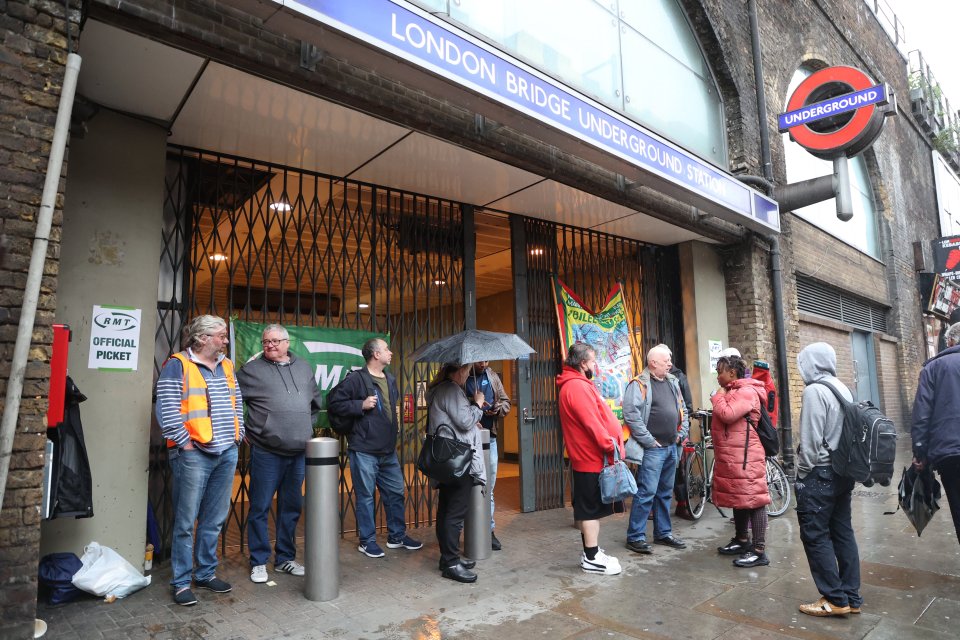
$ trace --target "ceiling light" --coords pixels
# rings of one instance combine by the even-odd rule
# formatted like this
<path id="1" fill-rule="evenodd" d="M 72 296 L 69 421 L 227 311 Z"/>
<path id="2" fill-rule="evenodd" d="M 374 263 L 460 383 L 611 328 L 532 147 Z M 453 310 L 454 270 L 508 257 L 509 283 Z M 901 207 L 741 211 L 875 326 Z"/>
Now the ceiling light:
<path id="1" fill-rule="evenodd" d="M 369 308 L 370 305 L 366 303 L 359 303 L 358 306 L 361 309 L 365 309 Z"/>
<path id="2" fill-rule="evenodd" d="M 285 202 L 274 202 L 269 205 L 270 210 L 285 212 L 290 211 L 292 208 L 290 204 Z"/>
<path id="3" fill-rule="evenodd" d="M 229 258 L 225 254 L 219 253 L 215 253 L 208 256 L 209 260 L 216 262 L 224 262 Z"/>
<path id="4" fill-rule="evenodd" d="M 443 280 L 438 279 L 434 281 L 434 284 L 437 286 L 441 286 L 446 284 L 444 279 Z"/>
<path id="5" fill-rule="evenodd" d="M 530 250 L 530 255 L 537 256 L 543 255 L 544 253 L 544 249 L 542 248 L 534 248 Z"/>

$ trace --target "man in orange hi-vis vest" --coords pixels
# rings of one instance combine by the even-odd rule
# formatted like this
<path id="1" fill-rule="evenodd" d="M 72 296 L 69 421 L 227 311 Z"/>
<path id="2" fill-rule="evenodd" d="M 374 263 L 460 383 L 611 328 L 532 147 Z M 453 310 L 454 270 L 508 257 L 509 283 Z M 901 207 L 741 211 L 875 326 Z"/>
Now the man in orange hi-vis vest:
<path id="1" fill-rule="evenodd" d="M 225 321 L 217 316 L 203 315 L 192 320 L 184 330 L 184 350 L 175 354 L 164 364 L 157 383 L 156 416 L 166 439 L 173 480 L 173 502 L 174 520 L 171 552 L 173 601 L 177 604 L 187 606 L 196 604 L 197 600 L 190 587 L 192 577 L 194 586 L 218 593 L 230 592 L 230 584 L 216 577 L 218 538 L 229 512 L 230 498 L 239 445 L 244 436 L 241 392 L 235 377 L 233 363 L 222 353 L 229 340 Z"/>

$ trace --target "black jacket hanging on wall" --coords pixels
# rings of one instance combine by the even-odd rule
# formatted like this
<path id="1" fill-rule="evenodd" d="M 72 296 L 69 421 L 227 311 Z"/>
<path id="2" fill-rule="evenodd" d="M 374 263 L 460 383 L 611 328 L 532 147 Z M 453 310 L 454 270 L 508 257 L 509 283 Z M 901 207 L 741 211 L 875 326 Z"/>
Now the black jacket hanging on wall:
<path id="1" fill-rule="evenodd" d="M 87 400 L 68 375 L 66 382 L 64 413 L 64 422 L 57 427 L 47 429 L 48 437 L 53 443 L 52 475 L 50 485 L 51 518 L 68 517 L 84 518 L 93 516 L 92 493 L 92 478 L 80 418 L 79 403 Z"/>

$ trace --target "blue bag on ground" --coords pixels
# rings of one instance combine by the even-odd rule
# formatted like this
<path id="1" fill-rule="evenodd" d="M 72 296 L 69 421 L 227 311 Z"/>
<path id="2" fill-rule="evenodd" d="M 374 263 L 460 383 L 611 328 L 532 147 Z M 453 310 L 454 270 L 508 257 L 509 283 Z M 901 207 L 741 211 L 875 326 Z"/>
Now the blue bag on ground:
<path id="1" fill-rule="evenodd" d="M 71 602 L 81 595 L 82 591 L 72 584 L 73 576 L 82 568 L 82 562 L 74 553 L 64 552 L 45 555 L 39 562 L 38 580 L 41 594 L 45 595 L 47 602 L 51 605 L 56 605 Z"/>

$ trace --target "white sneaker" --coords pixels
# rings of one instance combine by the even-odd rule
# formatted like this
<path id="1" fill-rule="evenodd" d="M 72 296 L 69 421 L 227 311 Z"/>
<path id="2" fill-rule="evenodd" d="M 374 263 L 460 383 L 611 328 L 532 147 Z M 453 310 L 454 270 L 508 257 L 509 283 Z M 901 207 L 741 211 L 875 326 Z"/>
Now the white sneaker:
<path id="1" fill-rule="evenodd" d="M 584 572 L 605 575 L 617 575 L 621 573 L 622 569 L 618 559 L 606 554 L 603 549 L 600 549 L 597 554 L 594 560 L 589 560 L 584 552 L 581 555 L 581 567 Z"/>
<path id="2" fill-rule="evenodd" d="M 303 576 L 305 573 L 305 569 L 303 565 L 293 560 L 289 560 L 275 567 L 275 570 L 297 576 Z"/>
<path id="3" fill-rule="evenodd" d="M 250 576 L 251 581 L 255 583 L 265 583 L 268 581 L 268 577 L 267 570 L 265 565 L 257 565 L 252 568 Z"/>

